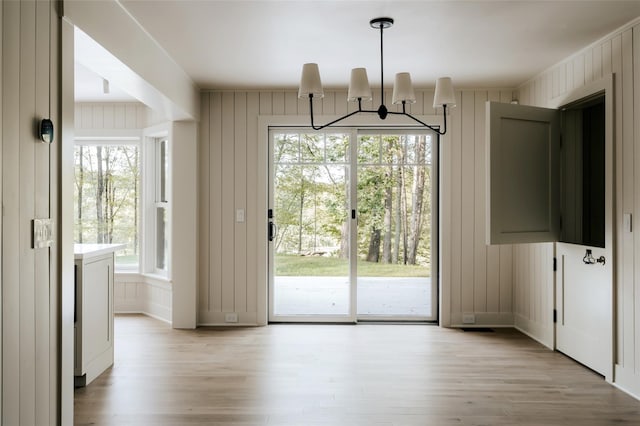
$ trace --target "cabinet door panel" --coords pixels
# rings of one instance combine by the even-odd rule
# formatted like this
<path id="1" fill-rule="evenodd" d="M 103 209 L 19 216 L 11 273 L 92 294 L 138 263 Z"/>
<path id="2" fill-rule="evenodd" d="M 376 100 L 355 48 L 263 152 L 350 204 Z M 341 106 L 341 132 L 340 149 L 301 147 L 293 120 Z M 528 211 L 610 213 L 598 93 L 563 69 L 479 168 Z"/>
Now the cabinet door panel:
<path id="1" fill-rule="evenodd" d="M 504 244 L 556 241 L 560 230 L 559 213 L 559 114 L 557 110 L 501 103 L 487 102 L 486 110 L 487 116 L 486 136 L 487 146 L 487 244 Z"/>

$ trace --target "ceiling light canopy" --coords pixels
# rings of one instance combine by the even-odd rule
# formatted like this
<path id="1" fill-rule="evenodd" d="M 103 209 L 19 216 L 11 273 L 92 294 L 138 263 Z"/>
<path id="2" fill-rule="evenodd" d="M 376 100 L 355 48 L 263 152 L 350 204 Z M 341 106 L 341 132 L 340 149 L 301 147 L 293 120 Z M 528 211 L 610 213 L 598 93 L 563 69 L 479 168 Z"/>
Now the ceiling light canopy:
<path id="1" fill-rule="evenodd" d="M 299 98 L 309 98 L 311 122 L 312 129 L 318 130 L 332 125 L 349 117 L 361 112 L 368 113 L 377 113 L 380 119 L 384 120 L 389 114 L 406 116 L 443 136 L 446 132 L 446 123 L 447 107 L 454 107 L 456 101 L 451 79 L 447 77 L 440 78 L 436 81 L 433 108 L 443 108 L 444 121 L 442 130 L 437 126 L 428 125 L 406 111 L 406 105 L 417 102 L 416 101 L 410 74 L 406 72 L 396 73 L 392 99 L 393 104 L 402 105 L 402 112 L 389 111 L 384 104 L 384 92 L 383 31 L 393 25 L 394 19 L 386 17 L 372 19 L 370 23 L 371 27 L 380 30 L 380 50 L 381 104 L 377 110 L 362 110 L 362 101 L 371 101 L 372 93 L 365 68 L 355 68 L 351 70 L 347 101 L 358 101 L 358 109 L 324 125 L 315 125 L 313 113 L 313 97 L 320 98 L 324 96 L 318 65 L 314 63 L 308 63 L 303 65 L 301 80 L 299 88 Z"/>

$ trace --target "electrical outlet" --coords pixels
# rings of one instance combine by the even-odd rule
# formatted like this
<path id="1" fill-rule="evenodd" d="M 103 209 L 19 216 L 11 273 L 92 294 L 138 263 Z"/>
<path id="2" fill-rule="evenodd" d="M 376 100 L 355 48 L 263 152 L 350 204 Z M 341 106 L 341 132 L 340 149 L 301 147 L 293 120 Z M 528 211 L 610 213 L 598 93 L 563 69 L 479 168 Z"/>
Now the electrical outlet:
<path id="1" fill-rule="evenodd" d="M 463 323 L 466 324 L 475 324 L 475 314 L 471 313 L 463 313 Z"/>
<path id="2" fill-rule="evenodd" d="M 245 210 L 243 209 L 236 209 L 236 221 L 237 223 L 241 223 L 245 222 Z"/>
<path id="3" fill-rule="evenodd" d="M 236 313 L 226 313 L 225 316 L 225 322 L 228 323 L 237 323 L 238 321 L 238 314 Z"/>

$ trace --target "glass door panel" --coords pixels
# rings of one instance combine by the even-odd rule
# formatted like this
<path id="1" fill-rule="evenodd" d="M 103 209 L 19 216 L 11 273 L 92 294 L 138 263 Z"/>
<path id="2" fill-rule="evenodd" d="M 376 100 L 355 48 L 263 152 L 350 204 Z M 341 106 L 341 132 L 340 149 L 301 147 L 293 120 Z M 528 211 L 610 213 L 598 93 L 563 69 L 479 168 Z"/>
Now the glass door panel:
<path id="1" fill-rule="evenodd" d="M 271 220 L 270 281 L 270 321 L 351 321 L 355 319 L 352 304 L 352 287 L 350 283 L 349 220 L 349 134 L 331 134 L 273 130 L 271 134 L 271 166 L 272 173 L 270 197 Z"/>
<path id="2" fill-rule="evenodd" d="M 357 200 L 358 209 L 357 256 L 357 315 L 359 319 L 377 319 L 436 320 L 436 290 L 432 259 L 436 259 L 432 237 L 437 229 L 433 210 L 434 192 L 437 175 L 434 171 L 435 145 L 435 134 L 429 133 L 414 134 L 396 133 L 369 133 L 358 135 Z"/>

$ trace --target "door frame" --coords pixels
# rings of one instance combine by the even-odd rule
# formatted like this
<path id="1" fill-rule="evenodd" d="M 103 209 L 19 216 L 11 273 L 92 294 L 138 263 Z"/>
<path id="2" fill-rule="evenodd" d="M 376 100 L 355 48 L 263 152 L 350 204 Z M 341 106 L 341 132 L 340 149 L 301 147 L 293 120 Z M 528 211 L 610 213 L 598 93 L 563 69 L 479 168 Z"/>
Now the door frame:
<path id="1" fill-rule="evenodd" d="M 274 250 L 269 250 L 269 242 L 267 238 L 267 254 L 268 258 L 267 279 L 267 286 L 268 300 L 267 313 L 269 322 L 327 323 L 357 323 L 357 286 L 353 282 L 355 273 L 353 260 L 357 253 L 357 248 L 352 244 L 357 228 L 357 220 L 349 215 L 349 263 L 346 277 L 349 281 L 349 311 L 346 315 L 334 314 L 326 315 L 318 314 L 275 315 L 273 311 L 274 303 L 274 274 L 270 273 L 274 266 Z M 334 127 L 317 131 L 304 126 L 269 126 L 268 131 L 268 149 L 267 160 L 268 164 L 267 189 L 267 213 L 272 204 L 274 192 L 271 187 L 274 167 L 273 160 L 273 152 L 272 133 L 280 131 L 285 132 L 289 129 L 293 132 L 299 132 L 306 131 L 310 134 L 340 133 L 349 135 L 349 159 L 353 158 L 354 150 L 352 141 L 357 140 L 357 128 Z M 354 167 L 350 160 L 348 167 L 348 173 L 346 177 L 346 198 L 349 207 L 347 211 L 353 208 L 357 204 L 356 196 L 357 189 L 355 179 Z M 267 217 L 267 222 L 271 222 L 273 218 Z M 277 226 L 277 216 L 275 222 Z"/>
<path id="2" fill-rule="evenodd" d="M 574 90 L 568 96 L 555 99 L 551 103 L 551 108 L 561 109 L 598 94 L 604 94 L 605 100 L 605 246 L 610 248 L 610 258 L 606 260 L 611 266 L 611 280 L 610 287 L 607 291 L 609 299 L 606 303 L 607 317 L 609 322 L 606 326 L 607 332 L 606 345 L 611 349 L 607 351 L 607 367 L 605 373 L 605 380 L 613 384 L 616 354 L 615 325 L 616 311 L 615 307 L 616 267 L 617 258 L 615 229 L 616 219 L 616 206 L 614 202 L 615 192 L 615 168 L 614 109 L 615 101 L 614 80 L 615 76 L 611 73 L 602 78 Z M 559 311 L 557 292 L 559 288 L 559 279 L 558 274 L 561 268 L 556 268 L 553 281 L 553 302 L 551 306 L 555 313 Z M 553 348 L 558 351 L 558 324 L 554 321 L 553 326 Z M 558 244 L 566 244 L 561 242 L 554 242 L 554 259 L 558 251 Z"/>
<path id="3" fill-rule="evenodd" d="M 258 214 L 263 215 L 264 220 L 258 220 L 257 227 L 257 233 L 264 236 L 256 247 L 257 259 L 260 259 L 257 268 L 257 311 L 256 318 L 258 325 L 268 325 L 268 296 L 269 281 L 268 266 L 268 220 L 266 220 L 268 207 L 269 151 L 269 127 L 294 128 L 309 127 L 309 116 L 291 115 L 258 115 L 258 140 L 263 142 L 258 144 L 258 158 L 265 159 L 258 162 L 257 176 L 262 185 L 257 190 L 257 198 Z M 383 122 L 375 115 L 357 115 L 345 120 L 343 127 L 413 128 L 420 129 L 424 127 L 407 125 L 407 122 L 397 115 L 390 116 Z M 418 119 L 436 126 L 443 126 L 442 116 L 432 115 L 417 115 Z M 449 299 L 449 289 L 442 286 L 441 277 L 438 276 L 437 290 L 439 295 L 438 302 Z M 329 122 L 339 117 L 336 115 L 317 116 L 317 122 Z M 437 314 L 440 321 L 442 320 L 442 310 L 438 307 Z M 438 142 L 442 143 L 441 136 Z M 438 237 L 441 232 L 438 228 Z"/>

